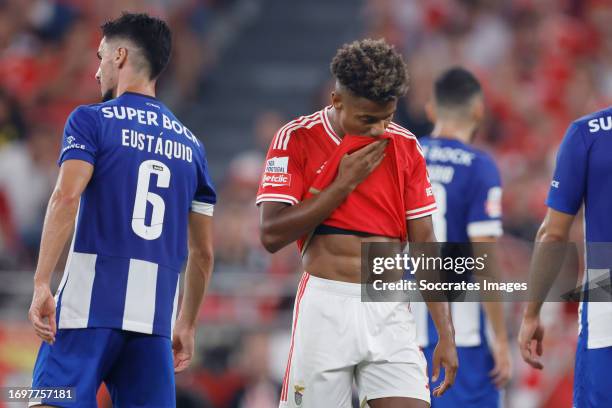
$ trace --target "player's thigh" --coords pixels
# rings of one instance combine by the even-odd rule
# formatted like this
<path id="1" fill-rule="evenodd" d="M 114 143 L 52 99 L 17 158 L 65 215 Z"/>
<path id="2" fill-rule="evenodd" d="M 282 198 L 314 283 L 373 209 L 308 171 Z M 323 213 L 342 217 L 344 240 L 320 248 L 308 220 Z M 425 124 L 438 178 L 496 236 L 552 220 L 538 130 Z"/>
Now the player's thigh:
<path id="1" fill-rule="evenodd" d="M 125 340 L 123 347 L 115 363 L 104 380 L 109 390 L 114 405 L 122 408 L 137 407 L 162 407 L 167 408 L 176 406 L 175 379 L 172 350 L 170 338 L 152 335 L 128 332 L 123 332 Z"/>
<path id="2" fill-rule="evenodd" d="M 367 403 L 370 408 L 429 408 L 430 404 L 423 400 L 414 398 L 398 397 L 387 397 L 389 398 L 384 398 L 369 400 Z"/>
<path id="3" fill-rule="evenodd" d="M 430 403 L 430 394 L 424 358 L 421 356 L 412 361 L 402 362 L 382 362 L 362 364 L 357 367 L 356 379 L 361 405 L 366 401 L 371 408 L 392 407 L 428 407 Z"/>
<path id="4" fill-rule="evenodd" d="M 289 356 L 281 391 L 280 400 L 280 407 L 298 407 L 302 408 L 317 407 L 350 407 L 354 368 L 361 358 L 358 347 L 359 341 L 359 331 L 355 321 L 360 308 L 359 285 L 340 283 L 307 276 L 301 282 L 294 310 L 293 329 Z M 342 292 L 346 289 L 355 289 L 355 297 Z"/>
<path id="5" fill-rule="evenodd" d="M 356 380 L 361 402 L 379 400 L 378 405 L 384 405 L 410 402 L 409 399 L 417 399 L 429 404 L 430 400 L 430 392 L 425 358 L 416 343 L 414 334 L 416 329 L 414 321 L 406 303 L 389 302 L 362 303 L 363 320 L 362 335 L 368 347 L 367 358 L 358 365 L 356 371 Z"/>
<path id="6" fill-rule="evenodd" d="M 32 387 L 39 389 L 54 387 L 74 389 L 73 399 L 31 401 L 29 406 L 41 406 L 40 403 L 56 407 L 97 407 L 96 395 L 105 373 L 113 363 L 121 347 L 121 339 L 113 329 L 97 328 L 85 328 L 81 329 L 58 329 L 55 344 L 42 343 L 36 361 L 33 374 Z"/>
<path id="7" fill-rule="evenodd" d="M 612 407 L 612 394 L 610 390 L 612 387 L 612 383 L 609 372 L 612 365 L 612 347 L 594 349 L 579 348 L 576 357 L 576 361 L 574 385 L 574 406 L 577 408 L 589 408 Z"/>

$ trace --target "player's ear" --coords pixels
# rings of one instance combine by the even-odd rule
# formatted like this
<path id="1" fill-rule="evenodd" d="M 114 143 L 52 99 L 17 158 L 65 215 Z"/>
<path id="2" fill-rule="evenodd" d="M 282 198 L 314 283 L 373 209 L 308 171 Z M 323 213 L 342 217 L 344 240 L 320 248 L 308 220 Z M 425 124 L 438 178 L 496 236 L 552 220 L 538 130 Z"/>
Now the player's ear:
<path id="1" fill-rule="evenodd" d="M 426 115 L 428 119 L 431 123 L 435 123 L 436 119 L 436 112 L 435 105 L 432 100 L 429 100 L 425 105 L 425 109 Z"/>
<path id="2" fill-rule="evenodd" d="M 332 91 L 331 97 L 332 101 L 332 106 L 337 110 L 341 110 L 343 107 L 342 95 L 341 92 L 336 91 Z"/>
<path id="3" fill-rule="evenodd" d="M 115 52 L 114 61 L 114 63 L 119 67 L 117 68 L 122 68 L 126 61 L 127 61 L 128 49 L 124 47 L 118 47 Z"/>
<path id="4" fill-rule="evenodd" d="M 481 122 L 485 115 L 485 108 L 483 96 L 479 95 L 472 104 L 471 110 L 472 110 L 471 114 L 474 121 L 478 123 Z"/>

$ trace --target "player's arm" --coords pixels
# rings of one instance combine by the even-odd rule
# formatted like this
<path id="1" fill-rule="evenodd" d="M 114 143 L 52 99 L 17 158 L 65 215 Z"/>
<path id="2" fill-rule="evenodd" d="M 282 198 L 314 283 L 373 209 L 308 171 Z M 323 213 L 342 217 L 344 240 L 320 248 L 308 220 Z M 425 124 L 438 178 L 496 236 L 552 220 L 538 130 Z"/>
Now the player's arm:
<path id="1" fill-rule="evenodd" d="M 531 264 L 530 282 L 532 297 L 525 310 L 519 334 L 519 346 L 523 359 L 534 368 L 542 369 L 544 367 L 537 357 L 543 355 L 543 340 L 544 330 L 540 322 L 540 312 L 547 289 L 555 279 L 561 267 L 562 258 L 559 253 L 560 248 L 554 244 L 568 242 L 570 230 L 575 215 L 565 213 L 549 208 L 536 236 L 536 243 Z"/>
<path id="2" fill-rule="evenodd" d="M 525 311 L 518 338 L 519 346 L 523 359 L 532 366 L 539 369 L 544 367 L 537 357 L 543 354 L 542 344 L 544 333 L 539 317 L 541 306 L 548 290 L 559 272 L 563 258 L 563 245 L 558 244 L 568 242 L 570 228 L 576 214 L 582 205 L 585 191 L 588 159 L 588 151 L 587 144 L 579 124 L 573 123 L 568 129 L 560 146 L 556 162 L 555 170 L 546 203 L 549 208 L 545 217 L 537 233 L 535 246 L 530 268 L 529 290 L 531 299 Z"/>
<path id="3" fill-rule="evenodd" d="M 504 387 L 512 377 L 512 364 L 503 303 L 500 298 L 498 301 L 492 301 L 482 302 L 486 317 L 493 331 L 494 335 L 493 353 L 495 365 L 490 374 L 495 385 L 499 388 Z M 493 236 L 476 236 L 470 238 L 472 243 L 483 243 L 488 244 L 484 248 L 474 244 L 474 257 L 476 258 L 486 254 L 488 267 L 487 274 L 495 279 L 498 275 L 499 269 L 494 246 L 498 242 L 497 237 Z"/>
<path id="4" fill-rule="evenodd" d="M 487 157 L 482 158 L 476 162 L 476 178 L 473 184 L 473 191 L 467 215 L 468 219 L 467 231 L 472 243 L 473 254 L 474 258 L 483 257 L 487 259 L 487 268 L 483 274 L 475 274 L 476 279 L 482 278 L 494 281 L 499 281 L 501 269 L 496 256 L 496 245 L 499 237 L 503 234 L 502 219 L 502 194 L 501 179 L 498 169 L 493 160 Z M 512 368 L 508 337 L 504 313 L 503 300 L 500 295 L 499 298 L 491 298 L 482 303 L 487 319 L 493 329 L 494 340 L 491 346 L 495 364 L 490 373 L 493 382 L 498 388 L 502 388 L 511 378 Z"/>
<path id="5" fill-rule="evenodd" d="M 260 204 L 260 239 L 263 245 L 269 252 L 274 253 L 290 243 L 307 234 L 328 217 L 346 198 L 354 189 L 362 181 L 383 161 L 386 142 L 374 142 L 351 154 L 347 154 L 341 161 L 336 179 L 324 190 L 312 197 L 294 205 L 268 201 Z"/>
<path id="6" fill-rule="evenodd" d="M 178 319 L 174 328 L 173 339 L 174 361 L 175 372 L 179 372 L 185 369 L 190 363 L 193 356 L 197 317 L 212 274 L 214 261 L 212 232 L 212 216 L 205 215 L 190 211 L 189 220 L 189 231 L 188 235 L 189 251 L 186 270 L 183 296 Z"/>
<path id="7" fill-rule="evenodd" d="M 51 277 L 60 256 L 69 238 L 73 228 L 81 194 L 85 189 L 93 173 L 93 167 L 90 163 L 80 160 L 67 160 L 62 164 L 56 184 L 48 204 L 44 222 L 37 266 L 34 278 L 34 291 L 32 303 L 28 315 L 37 335 L 42 339 L 50 343 L 54 342 L 56 330 L 55 313 L 55 303 L 50 288 Z"/>
<path id="8" fill-rule="evenodd" d="M 432 380 L 436 382 L 440 374 L 440 368 L 444 366 L 445 372 L 444 380 L 433 392 L 433 396 L 441 396 L 454 382 L 458 366 L 458 360 L 454 338 L 455 334 L 448 302 L 436 300 L 428 300 L 429 298 L 425 293 L 425 299 L 428 309 L 436 328 L 439 338 L 434 352 L 433 363 Z M 432 219 L 430 215 L 422 217 L 407 220 L 408 235 L 410 243 L 436 243 L 436 238 L 434 234 Z M 423 245 L 417 253 L 423 252 L 427 256 L 438 256 L 437 251 L 433 245 Z M 422 275 L 421 277 L 417 271 L 417 279 L 426 279 Z"/>

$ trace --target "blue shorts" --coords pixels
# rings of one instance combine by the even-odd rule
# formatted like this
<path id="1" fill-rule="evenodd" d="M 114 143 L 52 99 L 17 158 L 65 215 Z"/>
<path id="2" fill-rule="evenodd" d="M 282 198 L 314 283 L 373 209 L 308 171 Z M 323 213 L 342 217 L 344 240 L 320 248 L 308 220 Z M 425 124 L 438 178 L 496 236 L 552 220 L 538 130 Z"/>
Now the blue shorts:
<path id="1" fill-rule="evenodd" d="M 494 360 L 487 345 L 472 347 L 457 347 L 459 366 L 454 385 L 440 397 L 431 396 L 431 408 L 497 408 L 502 406 L 500 392 L 493 383 L 489 374 L 494 367 Z M 423 350 L 426 357 L 429 369 L 429 375 L 431 381 L 432 360 L 434 347 L 428 347 Z M 439 381 L 430 384 L 431 391 L 442 382 L 443 369 Z"/>
<path id="2" fill-rule="evenodd" d="M 574 408 L 589 408 L 612 407 L 612 382 L 610 374 L 610 367 L 612 367 L 612 347 L 599 348 L 595 349 L 587 349 L 585 336 L 580 335 L 579 338 L 576 355 L 574 377 Z"/>
<path id="3" fill-rule="evenodd" d="M 32 387 L 36 388 L 55 387 L 75 387 L 75 400 L 71 402 L 48 401 L 49 405 L 60 407 L 97 407 L 96 396 L 101 383 L 105 383 L 111 395 L 114 406 L 123 408 L 132 407 L 176 407 L 174 367 L 170 338 L 106 328 L 86 328 L 84 329 L 58 329 L 54 346 L 44 342 L 40 348 L 34 369 Z M 48 403 L 42 399 L 43 404 Z"/>

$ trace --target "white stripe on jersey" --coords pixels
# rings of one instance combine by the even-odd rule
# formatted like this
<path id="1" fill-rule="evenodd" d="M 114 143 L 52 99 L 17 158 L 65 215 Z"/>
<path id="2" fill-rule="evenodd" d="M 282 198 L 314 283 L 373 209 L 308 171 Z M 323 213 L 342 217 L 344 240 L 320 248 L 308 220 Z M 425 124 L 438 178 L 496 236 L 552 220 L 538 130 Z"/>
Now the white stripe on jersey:
<path id="1" fill-rule="evenodd" d="M 411 215 L 422 212 L 427 211 L 425 210 L 435 209 L 437 205 L 435 204 L 437 203 L 434 203 L 423 207 L 411 210 L 406 211 L 406 215 Z"/>
<path id="2" fill-rule="evenodd" d="M 415 319 L 416 327 L 416 341 L 418 346 L 423 348 L 428 346 L 429 341 L 428 318 L 428 310 L 425 301 L 418 301 L 416 302 L 411 302 L 410 307 Z"/>
<path id="3" fill-rule="evenodd" d="M 285 138 L 283 143 L 282 150 L 287 150 L 288 143 L 292 133 L 296 130 L 299 129 L 304 128 L 309 129 L 316 125 L 321 123 L 321 121 L 317 119 L 312 122 L 306 124 L 300 125 L 302 126 L 292 128 L 291 130 L 288 130 Z"/>
<path id="4" fill-rule="evenodd" d="M 152 333 L 153 329 L 153 322 L 155 314 L 155 302 L 157 282 L 158 264 L 146 261 L 134 259 L 130 259 L 122 327 L 123 330 L 135 331 L 143 333 Z"/>
<path id="5" fill-rule="evenodd" d="M 451 314 L 455 330 L 455 341 L 457 347 L 472 347 L 481 345 L 480 320 L 480 302 L 454 302 L 450 304 Z M 435 346 L 435 344 L 429 344 L 428 310 L 425 302 L 415 302 L 410 304 L 413 315 L 414 314 L 417 330 L 416 342 L 420 347 Z"/>
<path id="6" fill-rule="evenodd" d="M 480 320 L 480 302 L 452 302 L 450 305 L 453 318 L 453 322 L 455 329 L 455 342 L 458 347 L 472 347 L 481 345 Z"/>
<path id="7" fill-rule="evenodd" d="M 285 135 L 287 131 L 294 128 L 294 127 L 302 125 L 304 123 L 316 118 L 319 113 L 320 112 L 316 112 L 308 116 L 302 116 L 294 120 L 289 122 L 282 127 L 276 134 L 276 136 L 273 142 L 273 149 L 280 149 L 283 144 Z"/>
<path id="8" fill-rule="evenodd" d="M 170 338 L 172 338 L 174 325 L 175 325 L 176 318 L 178 307 L 178 303 L 180 284 L 180 275 L 177 279 L 176 287 L 173 304 L 173 310 L 171 320 L 171 331 Z"/>
<path id="9" fill-rule="evenodd" d="M 65 273 L 67 277 L 62 293 L 59 326 L 60 329 L 87 327 L 93 286 L 95 275 L 95 270 L 97 255 L 77 252 L 72 252 L 69 262 L 67 264 Z"/>
<path id="10" fill-rule="evenodd" d="M 213 216 L 214 208 L 214 204 L 206 203 L 193 200 L 191 204 L 191 211 L 194 212 L 205 215 L 209 216 Z"/>
<path id="11" fill-rule="evenodd" d="M 392 122 L 391 122 L 386 129 L 390 133 L 402 136 L 415 141 L 417 149 L 424 158 L 424 153 L 416 136 L 406 129 Z"/>
<path id="12" fill-rule="evenodd" d="M 467 233 L 469 237 L 491 236 L 498 237 L 503 235 L 503 231 L 502 224 L 501 220 L 489 220 L 485 221 L 481 221 L 469 223 L 467 226 Z"/>
<path id="13" fill-rule="evenodd" d="M 269 193 L 265 194 L 262 194 L 256 197 L 256 205 L 262 202 L 271 201 L 285 202 L 291 204 L 296 204 L 300 201 L 292 196 L 284 194 L 278 194 Z"/>
<path id="14" fill-rule="evenodd" d="M 78 222 L 80 209 L 80 202 L 79 204 L 75 218 L 75 226 L 71 243 L 65 266 L 63 275 L 60 283 L 54 297 L 56 306 L 59 300 L 59 297 L 66 283 L 68 275 L 68 266 L 70 265 L 72 257 L 74 250 L 75 239 L 78 226 Z"/>
<path id="15" fill-rule="evenodd" d="M 339 145 L 341 141 L 340 139 L 334 131 L 328 116 L 328 111 L 332 108 L 329 106 L 320 111 L 320 114 L 324 127 L 325 130 L 332 140 L 338 145 Z"/>
<path id="16" fill-rule="evenodd" d="M 587 344 L 587 349 L 594 349 L 608 347 L 612 344 L 612 325 L 610 321 L 610 316 L 612 316 L 612 302 L 604 301 L 594 301 L 588 303 L 587 318 L 588 335 Z M 595 289 L 596 284 L 593 282 L 599 282 L 610 277 L 610 269 L 593 269 L 589 268 L 587 271 L 587 278 L 588 290 Z M 585 307 L 582 303 L 580 307 Z"/>

